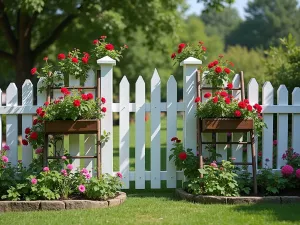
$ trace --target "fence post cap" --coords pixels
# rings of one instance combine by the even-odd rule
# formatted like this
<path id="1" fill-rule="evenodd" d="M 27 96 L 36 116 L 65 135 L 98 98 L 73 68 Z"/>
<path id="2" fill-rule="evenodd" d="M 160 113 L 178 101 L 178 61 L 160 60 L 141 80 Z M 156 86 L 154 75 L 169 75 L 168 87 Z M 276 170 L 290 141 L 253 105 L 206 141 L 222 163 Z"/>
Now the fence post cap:
<path id="1" fill-rule="evenodd" d="M 115 60 L 108 56 L 106 56 L 102 58 L 97 60 L 97 64 L 101 65 L 105 64 L 106 65 L 112 65 L 112 66 L 116 65 L 116 60 Z"/>
<path id="2" fill-rule="evenodd" d="M 181 62 L 180 65 L 180 66 L 187 65 L 201 65 L 202 63 L 202 61 L 193 57 L 188 57 L 188 58 Z"/>

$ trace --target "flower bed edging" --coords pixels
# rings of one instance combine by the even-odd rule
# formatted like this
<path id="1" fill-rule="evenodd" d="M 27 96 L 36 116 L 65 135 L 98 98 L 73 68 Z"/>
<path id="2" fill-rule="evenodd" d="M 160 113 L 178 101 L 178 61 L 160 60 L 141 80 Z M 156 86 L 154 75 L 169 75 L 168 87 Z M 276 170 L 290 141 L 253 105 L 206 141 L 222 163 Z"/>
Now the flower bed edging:
<path id="1" fill-rule="evenodd" d="M 219 196 L 197 195 L 193 195 L 187 192 L 180 188 L 175 190 L 175 194 L 178 198 L 195 203 L 208 204 L 241 204 L 262 203 L 274 203 L 278 204 L 295 203 L 300 203 L 300 197 L 296 196 L 269 196 L 265 197 L 251 196 L 231 197 Z"/>
<path id="2" fill-rule="evenodd" d="M 50 201 L 45 200 L 37 201 L 0 201 L 0 212 L 24 211 L 29 211 L 52 210 L 59 210 L 80 209 L 103 208 L 112 207 L 120 205 L 126 200 L 127 197 L 125 192 L 119 192 L 119 195 L 112 199 L 104 201 L 82 200 L 66 200 L 58 201 L 60 200 Z"/>

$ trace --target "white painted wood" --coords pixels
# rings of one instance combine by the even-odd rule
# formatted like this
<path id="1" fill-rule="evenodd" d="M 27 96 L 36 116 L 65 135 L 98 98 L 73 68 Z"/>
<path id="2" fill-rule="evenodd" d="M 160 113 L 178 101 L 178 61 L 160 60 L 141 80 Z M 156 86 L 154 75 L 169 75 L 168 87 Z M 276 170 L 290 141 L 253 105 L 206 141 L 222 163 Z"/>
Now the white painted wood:
<path id="1" fill-rule="evenodd" d="M 188 58 L 179 64 L 183 67 L 183 101 L 185 106 L 184 121 L 183 131 L 184 135 L 184 145 L 185 149 L 189 148 L 193 150 L 194 154 L 196 154 L 197 141 L 196 139 L 197 127 L 196 122 L 197 120 L 195 116 L 196 109 L 196 105 L 194 101 L 196 97 L 197 93 L 196 84 L 197 69 L 202 63 L 202 61 L 192 57 Z"/>
<path id="2" fill-rule="evenodd" d="M 279 169 L 287 163 L 281 157 L 287 149 L 288 147 L 288 114 L 277 114 L 277 141 L 278 139 L 277 148 L 277 169 Z M 288 104 L 288 91 L 285 85 L 280 85 L 280 86 L 277 91 L 277 104 L 287 106 Z"/>
<path id="3" fill-rule="evenodd" d="M 123 76 L 119 86 L 120 90 L 119 92 L 120 106 L 121 110 L 119 116 L 120 125 L 119 126 L 119 152 L 120 172 L 121 172 L 123 176 L 122 180 L 123 184 L 123 189 L 128 189 L 129 187 L 129 144 L 130 138 L 129 140 L 130 134 L 129 123 L 130 119 L 129 110 L 128 104 L 129 105 L 130 98 L 129 94 L 130 86 L 126 76 Z M 139 132 L 138 129 L 137 132 Z"/>
<path id="4" fill-rule="evenodd" d="M 36 111 L 37 107 L 44 106 L 43 105 L 46 100 L 46 93 L 45 91 L 41 92 L 38 91 L 40 87 L 44 85 L 43 83 L 44 78 L 40 78 L 37 84 L 37 105 L 36 109 L 35 107 L 31 107 L 33 112 L 31 113 L 36 114 Z M 23 110 L 19 110 L 22 112 L 26 111 L 25 110 L 25 109 Z"/>
<path id="5" fill-rule="evenodd" d="M 96 155 L 96 134 L 85 134 L 84 137 L 84 155 L 87 156 L 92 156 Z M 96 76 L 94 71 L 93 70 L 89 70 L 88 72 L 88 76 L 84 84 L 84 86 L 88 87 L 89 86 L 95 86 L 96 84 Z M 95 168 L 96 163 L 95 159 L 84 159 L 84 167 L 89 171 L 91 171 L 91 175 L 94 176 L 96 170 L 91 169 L 94 168 Z M 90 94 L 91 92 L 94 96 L 96 95 L 95 90 L 90 90 L 88 91 Z M 88 93 L 86 91 L 84 92 Z"/>
<path id="6" fill-rule="evenodd" d="M 135 85 L 135 100 L 136 104 L 135 123 L 135 172 L 135 188 L 138 189 L 145 189 L 145 83 L 142 77 L 143 76 L 139 76 Z"/>
<path id="7" fill-rule="evenodd" d="M 237 144 L 233 144 L 231 145 L 232 157 L 236 159 L 235 161 L 238 162 L 242 162 L 243 160 L 243 145 Z M 235 142 L 240 141 L 238 142 L 243 141 L 243 133 L 232 133 L 231 136 L 231 140 Z M 233 84 L 233 88 L 240 88 L 241 84 L 240 83 L 240 75 L 238 74 L 236 74 L 233 79 L 232 84 Z M 232 91 L 233 98 L 239 100 L 240 102 L 241 98 L 241 91 L 239 90 L 236 90 Z"/>
<path id="8" fill-rule="evenodd" d="M 218 160 L 216 161 L 227 160 L 227 144 L 217 144 L 216 147 L 216 151 L 217 153 L 222 155 L 222 157 L 216 159 Z M 218 133 L 217 132 L 216 137 L 217 142 L 223 142 L 227 141 L 227 133 Z"/>
<path id="9" fill-rule="evenodd" d="M 262 160 L 263 166 L 268 157 L 269 161 L 268 163 L 271 167 L 273 164 L 273 118 L 273 114 L 263 114 L 263 119 L 267 126 L 268 127 L 263 129 L 263 137 L 262 143 L 263 147 L 262 152 Z M 266 82 L 263 86 L 262 95 L 262 101 L 263 105 L 273 105 L 274 101 L 274 92 L 273 87 L 270 82 Z"/>
<path id="10" fill-rule="evenodd" d="M 299 154 L 300 144 L 300 140 L 299 136 L 300 132 L 300 113 L 293 113 L 292 116 L 292 146 Z M 295 106 L 300 106 L 300 88 L 298 87 L 297 87 L 293 90 L 292 95 L 292 105 Z"/>
<path id="11" fill-rule="evenodd" d="M 80 141 L 79 134 L 71 134 L 73 135 L 69 135 L 69 152 L 71 156 L 80 156 Z M 79 87 L 80 85 L 80 80 L 75 78 L 74 76 L 70 74 L 69 77 L 69 86 L 72 87 Z M 73 159 L 72 163 L 73 167 L 72 172 L 74 172 L 78 169 L 80 168 L 80 159 Z"/>
<path id="12" fill-rule="evenodd" d="M 108 141 L 104 145 L 101 150 L 102 158 L 102 173 L 107 173 L 112 174 L 113 170 L 113 115 L 112 111 L 113 95 L 113 66 L 116 65 L 116 61 L 107 56 L 97 60 L 97 62 L 101 69 L 101 96 L 106 97 L 106 102 L 105 106 L 107 110 L 104 117 L 101 120 L 101 129 L 106 131 L 110 133 L 110 137 Z"/>
<path id="13" fill-rule="evenodd" d="M 7 115 L 6 118 L 6 142 L 10 147 L 10 151 L 7 152 L 7 156 L 12 164 L 13 165 L 17 165 L 18 161 L 18 120 L 17 115 Z M 10 84 L 6 90 L 6 105 L 9 106 L 17 106 L 18 104 L 18 90 L 15 84 L 14 83 L 10 83 Z"/>
<path id="14" fill-rule="evenodd" d="M 2 150 L 2 116 L 0 113 L 0 147 Z M 0 108 L 1 110 L 2 102 L 2 91 L 0 87 Z"/>
<path id="15" fill-rule="evenodd" d="M 22 87 L 22 105 L 26 105 L 31 106 L 33 105 L 33 85 L 30 80 L 26 79 Z M 33 157 L 33 153 L 32 146 L 29 145 L 27 146 L 22 145 L 22 161 L 24 166 L 28 167 L 29 165 L 32 161 Z M 22 137 L 26 136 L 25 135 L 25 130 L 27 127 L 31 128 L 32 126 L 32 115 L 22 115 Z"/>
<path id="16" fill-rule="evenodd" d="M 160 116 L 161 110 L 160 112 L 161 90 L 161 83 L 160 78 L 156 69 L 155 70 L 151 80 L 151 188 L 160 188 L 161 185 L 160 180 L 160 165 L 161 157 L 160 152 L 161 154 L 160 137 L 160 131 L 161 127 L 160 122 Z"/>
<path id="17" fill-rule="evenodd" d="M 171 138 L 177 136 L 177 83 L 174 77 L 175 76 L 170 76 L 167 83 L 167 149 L 166 153 L 167 153 L 166 157 L 167 175 L 167 188 L 176 188 L 176 169 L 175 165 L 174 160 L 169 161 L 169 156 L 170 156 L 172 152 L 170 151 L 173 147 L 173 142 L 171 142 Z"/>
<path id="18" fill-rule="evenodd" d="M 248 86 L 247 96 L 249 101 L 249 104 L 253 105 L 257 103 L 258 105 L 259 101 L 259 86 L 255 78 L 253 78 L 249 81 Z M 252 156 L 251 145 L 247 145 L 247 162 L 252 162 Z M 258 156 L 258 137 L 255 133 L 255 142 L 256 160 L 256 166 L 257 168 Z M 252 174 L 252 166 L 248 166 L 248 172 L 251 172 Z M 249 132 L 247 135 L 247 141 L 251 141 Z"/>

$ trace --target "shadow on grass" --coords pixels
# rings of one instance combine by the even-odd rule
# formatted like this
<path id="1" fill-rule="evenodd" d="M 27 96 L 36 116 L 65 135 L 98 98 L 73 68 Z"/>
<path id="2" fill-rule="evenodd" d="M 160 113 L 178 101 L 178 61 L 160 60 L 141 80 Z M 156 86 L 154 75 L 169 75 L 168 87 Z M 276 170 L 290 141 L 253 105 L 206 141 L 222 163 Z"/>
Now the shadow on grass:
<path id="1" fill-rule="evenodd" d="M 267 214 L 271 214 L 274 218 L 275 219 L 279 221 L 285 221 L 294 222 L 298 221 L 300 225 L 300 212 L 299 214 L 300 208 L 300 204 L 251 204 L 249 205 L 237 205 L 234 209 L 235 211 L 249 214 L 253 214 L 253 216 L 261 214 L 263 215 Z"/>

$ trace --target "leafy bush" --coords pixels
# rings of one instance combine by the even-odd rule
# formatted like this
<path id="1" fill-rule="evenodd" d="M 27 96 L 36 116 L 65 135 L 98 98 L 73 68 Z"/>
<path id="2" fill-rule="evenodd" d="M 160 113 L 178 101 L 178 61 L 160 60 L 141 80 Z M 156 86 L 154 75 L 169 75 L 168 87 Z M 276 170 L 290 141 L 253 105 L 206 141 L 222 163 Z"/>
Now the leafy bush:
<path id="1" fill-rule="evenodd" d="M 257 175 L 257 181 L 259 192 L 265 195 L 272 195 L 277 194 L 287 186 L 288 182 L 288 180 L 277 173 L 273 173 L 271 168 L 262 168 Z"/>

